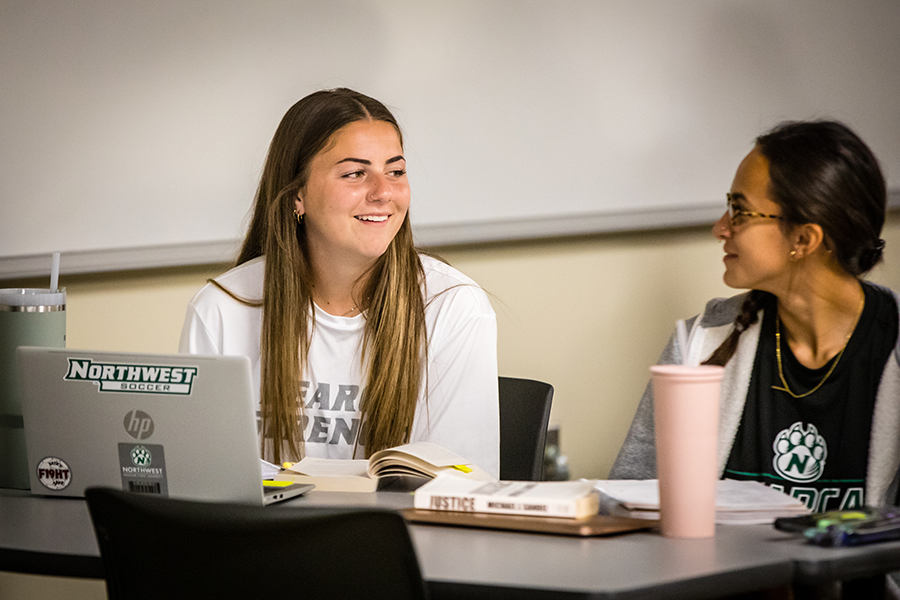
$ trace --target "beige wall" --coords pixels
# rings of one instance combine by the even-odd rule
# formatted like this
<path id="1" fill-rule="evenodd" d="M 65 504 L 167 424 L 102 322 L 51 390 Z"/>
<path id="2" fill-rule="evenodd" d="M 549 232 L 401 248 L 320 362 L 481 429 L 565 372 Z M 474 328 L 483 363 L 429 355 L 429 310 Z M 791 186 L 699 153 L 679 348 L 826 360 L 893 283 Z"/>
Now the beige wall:
<path id="1" fill-rule="evenodd" d="M 550 382 L 556 389 L 551 420 L 561 426 L 562 450 L 569 458 L 573 477 L 605 478 L 646 383 L 647 367 L 655 362 L 677 319 L 696 314 L 709 297 L 734 293 L 721 283 L 721 251 L 706 227 L 686 230 L 633 233 L 456 248 L 437 249 L 442 256 L 481 284 L 490 293 L 499 321 L 499 363 L 501 375 L 535 378 Z M 207 279 L 226 269 L 225 264 L 196 267 L 60 277 L 68 292 L 67 325 L 69 348 L 157 352 L 175 352 L 186 304 Z M 900 213 L 893 213 L 883 235 L 889 244 L 886 263 L 877 267 L 871 278 L 900 290 L 900 265 L 895 248 L 900 247 Z M 1 281 L 3 287 L 47 286 L 45 280 Z"/>

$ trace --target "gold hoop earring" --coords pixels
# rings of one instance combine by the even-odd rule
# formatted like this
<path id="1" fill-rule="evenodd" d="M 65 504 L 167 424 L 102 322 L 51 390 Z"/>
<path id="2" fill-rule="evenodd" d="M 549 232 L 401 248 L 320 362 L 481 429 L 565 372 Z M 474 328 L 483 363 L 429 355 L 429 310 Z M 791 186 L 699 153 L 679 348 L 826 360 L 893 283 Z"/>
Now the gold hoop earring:
<path id="1" fill-rule="evenodd" d="M 301 213 L 296 209 L 294 209 L 293 213 L 297 221 L 298 225 L 302 224 L 303 218 L 303 214 Z"/>

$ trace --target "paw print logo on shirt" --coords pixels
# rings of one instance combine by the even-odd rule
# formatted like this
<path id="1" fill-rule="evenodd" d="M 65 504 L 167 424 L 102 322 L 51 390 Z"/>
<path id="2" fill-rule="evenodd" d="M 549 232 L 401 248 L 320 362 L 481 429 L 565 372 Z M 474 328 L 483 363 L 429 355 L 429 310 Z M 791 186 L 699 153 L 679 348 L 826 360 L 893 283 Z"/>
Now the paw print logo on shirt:
<path id="1" fill-rule="evenodd" d="M 778 433 L 773 444 L 775 455 L 773 462 L 773 466 L 776 472 L 787 480 L 795 482 L 809 482 L 817 480 L 823 472 L 827 455 L 827 447 L 825 439 L 819 434 L 815 426 L 811 424 L 804 428 L 803 423 L 799 421 Z"/>

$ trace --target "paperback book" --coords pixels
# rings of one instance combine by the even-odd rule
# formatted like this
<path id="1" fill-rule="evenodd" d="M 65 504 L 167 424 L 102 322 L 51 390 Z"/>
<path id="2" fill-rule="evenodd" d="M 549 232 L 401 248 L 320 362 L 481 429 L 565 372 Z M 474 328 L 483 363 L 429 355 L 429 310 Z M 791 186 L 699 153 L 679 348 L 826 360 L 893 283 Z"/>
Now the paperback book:
<path id="1" fill-rule="evenodd" d="M 590 481 L 564 481 L 542 482 L 504 481 L 485 482 L 449 476 L 441 476 L 418 488 L 414 494 L 414 505 L 415 509 L 472 513 L 485 513 L 577 519 L 597 514 L 599 507 L 599 496 Z"/>

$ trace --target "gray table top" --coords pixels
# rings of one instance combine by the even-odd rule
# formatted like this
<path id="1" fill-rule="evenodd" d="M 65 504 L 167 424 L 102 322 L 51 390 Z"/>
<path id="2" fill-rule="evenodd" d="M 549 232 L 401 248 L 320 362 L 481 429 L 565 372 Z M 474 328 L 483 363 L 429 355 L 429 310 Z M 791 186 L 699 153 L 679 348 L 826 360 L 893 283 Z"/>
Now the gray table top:
<path id="1" fill-rule="evenodd" d="M 900 541 L 855 548 L 820 548 L 808 545 L 795 536 L 781 533 L 766 525 L 718 527 L 716 537 L 704 540 L 671 540 L 649 531 L 604 538 L 581 538 L 437 526 L 414 525 L 410 527 L 424 577 L 432 588 L 450 594 L 490 589 L 494 595 L 511 597 L 528 593 L 588 598 L 677 597 L 711 597 L 797 583 L 812 585 L 838 579 L 850 579 L 900 569 Z M 0 490 L 0 569 L 86 577 L 102 577 L 99 553 L 84 500 L 32 497 L 26 492 Z M 268 508 L 278 510 L 309 506 L 374 506 L 397 509 L 413 505 L 410 493 L 382 492 L 371 494 L 312 492 L 305 496 Z M 45 567 L 33 569 L 36 561 Z"/>

